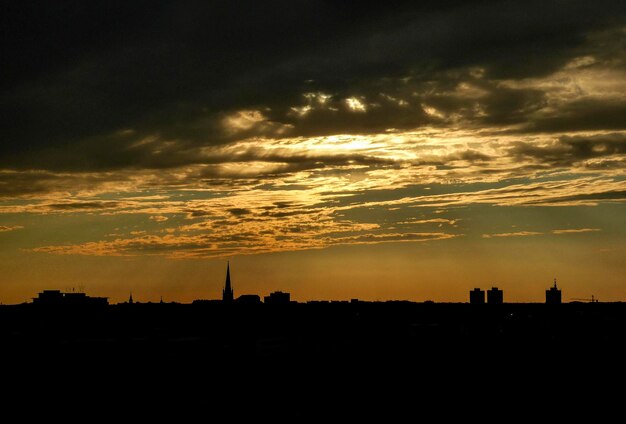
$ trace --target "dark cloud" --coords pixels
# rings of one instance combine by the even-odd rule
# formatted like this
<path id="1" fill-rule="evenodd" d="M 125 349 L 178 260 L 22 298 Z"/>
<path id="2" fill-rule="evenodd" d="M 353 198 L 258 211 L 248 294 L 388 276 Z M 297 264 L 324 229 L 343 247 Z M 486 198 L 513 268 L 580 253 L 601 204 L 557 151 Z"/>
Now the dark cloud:
<path id="1" fill-rule="evenodd" d="M 317 214 L 319 211 L 315 209 L 294 209 L 296 210 L 285 211 L 285 210 L 277 212 L 269 211 L 264 212 L 259 215 L 263 216 L 277 218 L 282 218 L 291 216 Z"/>
<path id="2" fill-rule="evenodd" d="M 590 159 L 607 157 L 626 154 L 626 135 L 619 133 L 601 135 L 591 136 L 561 136 L 552 144 L 543 146 L 531 143 L 519 142 L 514 143 L 514 146 L 510 149 L 509 153 L 520 158 L 532 158 L 540 162 L 546 163 L 555 166 L 569 167 L 579 162 Z M 622 158 L 616 157 L 611 163 L 619 165 L 623 162 Z M 605 166 L 609 164 L 605 162 Z"/>
<path id="3" fill-rule="evenodd" d="M 187 214 L 187 218 L 191 219 L 196 218 L 198 218 L 210 216 L 214 214 L 214 212 L 197 209 L 188 209 L 190 210 L 186 210 Z"/>
<path id="4" fill-rule="evenodd" d="M 347 165 L 390 165 L 394 163 L 392 159 L 379 158 L 358 153 L 348 154 L 336 154 L 332 155 L 328 154 L 320 155 L 286 154 L 268 154 L 261 151 L 250 151 L 243 154 L 237 154 L 213 157 L 205 161 L 205 163 L 240 162 L 260 161 L 274 163 L 284 163 L 296 165 L 301 165 L 305 168 L 317 164 L 316 167 L 322 164 L 338 166 Z"/>
<path id="5" fill-rule="evenodd" d="M 104 183 L 118 183 L 127 179 L 122 175 L 100 174 L 78 174 L 56 173 L 45 171 L 28 171 L 24 172 L 14 171 L 0 171 L 0 199 L 24 197 L 34 197 L 43 195 L 54 192 L 61 193 L 77 192 L 78 191 L 96 187 Z"/>
<path id="6" fill-rule="evenodd" d="M 601 170 L 622 169 L 626 169 L 626 158 L 621 159 L 617 159 L 613 160 L 611 159 L 607 159 L 592 163 L 586 163 L 585 166 L 587 169 L 601 171 Z"/>
<path id="7" fill-rule="evenodd" d="M 21 196 L 37 195 L 50 191 L 51 186 L 57 186 L 62 185 L 60 178 L 51 173 L 45 172 L 25 172 L 5 171 L 0 173 L 0 198 L 9 198 Z"/>
<path id="8" fill-rule="evenodd" d="M 56 203 L 46 205 L 50 210 L 65 211 L 89 210 L 106 209 L 112 209 L 117 208 L 120 204 L 120 202 L 110 201 L 87 201 L 85 202 L 78 202 Z"/>
<path id="9" fill-rule="evenodd" d="M 490 93 L 487 98 L 479 103 L 483 107 L 483 111 L 486 116 L 480 121 L 490 125 L 505 125 L 514 124 L 526 121 L 531 113 L 535 112 L 546 106 L 547 102 L 545 98 L 545 93 L 538 90 L 526 89 L 528 90 L 519 90 L 500 88 Z"/>
<path id="10" fill-rule="evenodd" d="M 626 190 L 610 190 L 605 192 L 595 193 L 589 193 L 567 196 L 557 197 L 553 199 L 545 200 L 541 199 L 536 201 L 530 202 L 530 204 L 537 204 L 548 203 L 552 204 L 580 202 L 607 201 L 622 201 L 626 200 Z"/>
<path id="11" fill-rule="evenodd" d="M 318 106 L 302 117 L 293 116 L 292 110 L 276 110 L 273 118 L 294 126 L 289 135 L 310 136 L 348 133 L 359 134 L 367 134 L 392 129 L 398 130 L 415 128 L 427 124 L 434 124 L 438 121 L 429 116 L 424 110 L 418 99 L 409 99 L 410 103 L 401 97 L 397 97 L 396 102 L 382 96 L 376 88 L 362 86 L 353 88 L 352 95 L 349 91 L 344 94 L 345 97 L 337 96 L 322 108 Z M 363 103 L 364 111 L 353 111 L 346 105 L 346 99 L 358 99 Z M 307 106 L 307 103 L 300 103 L 300 99 L 295 99 L 300 107 Z M 394 83 L 390 83 L 385 91 L 392 91 Z M 404 104 L 398 104 L 399 100 L 404 100 Z M 405 92 L 404 97 L 410 97 Z M 356 97 L 354 93 L 359 93 Z"/>
<path id="12" fill-rule="evenodd" d="M 230 212 L 233 216 L 237 217 L 250 214 L 252 212 L 248 209 L 244 208 L 232 208 L 228 209 L 229 214 Z"/>
<path id="13" fill-rule="evenodd" d="M 493 159 L 492 157 L 483 153 L 472 150 L 466 150 L 459 153 L 448 157 L 451 160 L 458 159 L 467 161 L 472 162 L 487 162 Z"/>
<path id="14" fill-rule="evenodd" d="M 297 207 L 298 205 L 297 203 L 289 201 L 279 201 L 273 203 L 273 207 L 281 209 L 293 207 Z"/>
<path id="15" fill-rule="evenodd" d="M 428 114 L 421 101 L 439 97 L 431 89 L 454 88 L 458 81 L 445 77 L 450 71 L 482 67 L 486 79 L 535 77 L 549 74 L 577 56 L 596 52 L 589 34 L 623 26 L 626 4 L 613 1 L 485 1 L 393 2 L 393 6 L 383 2 L 302 0 L 270 2 L 179 2 L 65 1 L 3 4 L 0 15 L 3 29 L 0 47 L 3 64 L 0 76 L 0 167 L 66 170 L 171 167 L 193 162 L 196 146 L 221 144 L 253 132 L 269 135 L 282 131 L 295 134 L 366 133 L 438 123 L 440 119 Z M 484 101 L 484 124 L 518 123 L 543 104 L 542 92 L 499 88 Z M 223 118 L 242 109 L 261 111 L 265 120 L 236 135 L 223 129 Z M 295 117 L 291 108 L 304 105 L 302 96 L 309 91 L 332 94 L 328 108 L 316 108 L 303 118 Z M 622 104 L 588 118 L 588 127 L 617 127 Z M 471 118 L 471 101 L 442 96 L 438 107 L 460 110 L 461 115 Z M 537 129 L 573 125 L 579 118 L 560 123 L 561 116 L 535 124 Z M 345 98 L 362 98 L 368 111 L 360 113 L 346 109 Z M 566 117 L 584 116 L 590 105 L 579 104 Z M 137 142 L 156 135 L 159 142 L 142 145 Z M 416 95 L 401 84 L 415 85 Z M 403 105 L 380 94 L 406 101 Z M 117 136 L 129 128 L 133 135 Z"/>
<path id="16" fill-rule="evenodd" d="M 587 98 L 563 105 L 559 109 L 547 116 L 543 116 L 533 120 L 523 127 L 522 132 L 559 132 L 593 130 L 622 130 L 626 129 L 626 121 L 623 116 L 626 116 L 626 99 L 617 100 L 611 99 Z"/>

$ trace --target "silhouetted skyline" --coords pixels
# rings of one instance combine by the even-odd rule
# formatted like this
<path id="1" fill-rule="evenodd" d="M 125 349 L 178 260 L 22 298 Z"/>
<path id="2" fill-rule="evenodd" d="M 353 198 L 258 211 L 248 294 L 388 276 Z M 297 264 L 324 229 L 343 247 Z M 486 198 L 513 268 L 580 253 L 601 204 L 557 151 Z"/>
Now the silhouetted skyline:
<path id="1" fill-rule="evenodd" d="M 127 302 L 108 305 L 105 298 L 94 298 L 82 293 L 49 290 L 39 294 L 33 303 L 14 305 L 0 305 L 0 340 L 3 344 L 3 356 L 23 361 L 24 355 L 56 354 L 71 357 L 77 352 L 85 352 L 98 369 L 131 358 L 167 358 L 164 364 L 188 365 L 203 370 L 201 363 L 218 373 L 221 365 L 259 359 L 289 361 L 294 367 L 289 371 L 298 371 L 305 367 L 327 361 L 331 364 L 342 358 L 352 361 L 366 360 L 367 371 L 384 366 L 388 370 L 387 361 L 403 366 L 414 364 L 427 371 L 435 364 L 447 368 L 446 357 L 453 353 L 454 362 L 474 366 L 487 359 L 490 365 L 502 360 L 503 367 L 499 371 L 513 372 L 519 364 L 511 361 L 512 355 L 519 355 L 524 359 L 519 363 L 528 365 L 533 352 L 541 352 L 542 363 L 554 356 L 577 355 L 584 351 L 605 361 L 618 352 L 626 324 L 626 302 L 590 303 L 574 302 L 561 304 L 488 302 L 483 304 L 392 301 L 379 302 L 347 301 L 331 301 L 291 302 L 287 292 L 273 292 L 261 302 L 258 296 L 244 295 L 234 300 L 207 300 L 184 304 L 173 302 Z"/>
<path id="2" fill-rule="evenodd" d="M 57 289 L 49 289 L 41 292 L 33 300 L 33 304 L 52 306 L 74 306 L 79 305 L 83 306 L 108 305 L 108 298 L 87 296 L 86 293 L 73 291 L 64 293 Z M 260 294 L 243 294 L 237 297 L 234 294 L 234 286 L 231 280 L 230 263 L 227 261 L 225 282 L 220 301 L 225 304 L 255 305 L 262 303 Z M 475 305 L 504 305 L 504 291 L 496 287 L 492 287 L 486 291 L 479 288 L 474 288 L 469 291 L 468 303 Z M 263 303 L 270 305 L 282 305 L 299 302 L 291 300 L 291 293 L 278 290 L 263 297 Z M 555 305 L 562 303 L 562 290 L 557 287 L 556 277 L 553 282 L 553 286 L 545 290 L 545 304 Z M 207 304 L 216 303 L 219 299 L 194 299 L 192 304 Z M 125 303 L 130 305 L 142 303 L 134 299 L 131 291 L 128 299 Z M 591 299 L 583 299 L 577 298 L 571 300 L 576 303 L 583 301 L 598 303 L 592 294 Z M 382 302 L 397 301 L 409 302 L 408 299 L 387 299 Z M 362 301 L 356 298 L 351 298 L 350 303 Z M 345 303 L 345 300 L 331 300 L 331 302 Z M 325 302 L 320 300 L 311 300 L 308 302 L 315 303 Z M 165 303 L 161 295 L 159 304 Z M 174 298 L 169 302 L 179 303 Z M 424 303 L 435 303 L 429 300 Z M 150 300 L 144 303 L 152 303 Z"/>
<path id="3" fill-rule="evenodd" d="M 262 302 L 270 304 L 284 304 L 292 302 L 291 293 L 277 290 L 263 296 L 256 293 L 246 293 L 235 297 L 235 285 L 232 283 L 230 261 L 227 261 L 225 276 L 220 299 L 208 299 L 203 296 L 186 303 L 211 302 L 220 301 L 224 303 L 257 304 Z M 71 288 L 64 292 L 59 289 L 45 289 L 32 299 L 34 304 L 59 305 L 84 304 L 84 305 L 109 304 L 108 297 L 94 297 L 88 296 L 80 289 Z M 490 289 L 486 290 L 476 287 L 470 290 L 467 300 L 461 303 L 498 305 L 504 303 L 504 291 L 493 285 Z M 562 290 L 557 287 L 557 279 L 553 278 L 553 285 L 545 290 L 545 304 L 562 304 Z M 570 298 L 570 301 L 595 303 L 599 300 L 592 294 L 590 298 Z M 324 301 L 344 302 L 348 299 L 309 299 L 302 302 L 317 302 Z M 140 299 L 134 299 L 132 290 L 126 302 L 115 302 L 129 304 L 142 303 Z M 407 301 L 417 303 L 421 302 L 411 299 L 399 299 L 378 299 L 374 301 Z M 350 301 L 369 301 L 366 299 L 361 299 L 351 296 Z M 182 303 L 180 299 L 171 298 L 168 302 Z M 539 303 L 537 302 L 523 302 L 513 299 L 510 303 Z M 210 286 L 215 284 L 207 281 L 207 293 Z M 164 303 L 163 296 L 159 294 L 159 302 Z M 456 303 L 449 300 L 443 300 L 442 303 Z M 153 303 L 148 298 L 144 303 Z M 426 302 L 434 303 L 429 298 Z"/>

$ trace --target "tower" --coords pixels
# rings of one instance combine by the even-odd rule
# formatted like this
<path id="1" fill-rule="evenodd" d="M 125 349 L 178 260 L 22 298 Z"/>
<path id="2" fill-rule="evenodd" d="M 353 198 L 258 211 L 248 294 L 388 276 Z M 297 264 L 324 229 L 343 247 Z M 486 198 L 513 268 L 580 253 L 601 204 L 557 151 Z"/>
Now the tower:
<path id="1" fill-rule="evenodd" d="M 561 304 L 561 290 L 557 288 L 557 283 L 555 277 L 553 287 L 552 287 L 548 290 L 546 290 L 546 304 Z"/>
<path id="2" fill-rule="evenodd" d="M 130 292 L 130 294 L 128 302 L 129 304 L 133 304 L 134 303 L 132 295 L 132 292 Z"/>
<path id="3" fill-rule="evenodd" d="M 474 289 L 470 291 L 470 304 L 484 304 L 485 302 L 485 291 L 480 289 L 481 288 L 474 288 Z"/>
<path id="4" fill-rule="evenodd" d="M 490 304 L 502 304 L 503 302 L 503 292 L 502 290 L 497 288 L 498 287 L 492 287 L 491 289 L 487 291 L 487 303 Z"/>
<path id="5" fill-rule="evenodd" d="M 229 261 L 227 264 L 227 270 L 225 283 L 223 291 L 223 295 L 222 300 L 224 302 L 232 302 L 234 298 L 234 291 L 232 288 L 230 278 Z"/>

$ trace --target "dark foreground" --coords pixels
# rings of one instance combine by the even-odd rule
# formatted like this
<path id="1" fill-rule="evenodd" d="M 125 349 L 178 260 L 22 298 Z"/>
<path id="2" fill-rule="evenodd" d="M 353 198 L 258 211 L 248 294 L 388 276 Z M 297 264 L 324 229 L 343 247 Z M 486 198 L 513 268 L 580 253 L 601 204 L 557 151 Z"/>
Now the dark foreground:
<path id="1" fill-rule="evenodd" d="M 526 304 L 484 305 L 396 302 L 337 303 L 270 305 L 207 304 L 203 305 L 166 304 L 125 304 L 97 307 L 45 307 L 32 304 L 0 307 L 0 338 L 5 354 L 21 354 L 37 351 L 47 356 L 80 354 L 108 355 L 110 360 L 129 358 L 147 353 L 166 358 L 184 357 L 188 360 L 290 360 L 297 359 L 371 361 L 392 357 L 396 361 L 412 361 L 418 358 L 437 360 L 442 356 L 452 355 L 465 362 L 489 356 L 494 359 L 522 353 L 540 356 L 547 361 L 554 360 L 558 354 L 572 354 L 577 351 L 610 353 L 612 349 L 624 343 L 626 331 L 626 303 L 574 303 L 558 305 Z M 579 367 L 594 366 L 583 362 Z"/>
<path id="2" fill-rule="evenodd" d="M 561 305 L 527 304 L 481 305 L 396 302 L 374 303 L 349 303 L 265 305 L 210 304 L 198 305 L 164 304 L 125 304 L 91 308 L 41 307 L 32 304 L 0 307 L 0 339 L 4 381 L 11 374 L 27 385 L 26 392 L 37 388 L 47 394 L 58 393 L 60 381 L 84 395 L 113 386 L 117 397 L 132 398 L 134 393 L 165 397 L 206 397 L 226 386 L 242 397 L 300 396 L 300 389 L 328 397 L 398 394 L 440 399 L 500 396 L 532 390 L 533 397 L 550 396 L 555 389 L 588 394 L 610 386 L 607 381 L 623 381 L 625 365 L 626 303 L 565 304 Z"/>

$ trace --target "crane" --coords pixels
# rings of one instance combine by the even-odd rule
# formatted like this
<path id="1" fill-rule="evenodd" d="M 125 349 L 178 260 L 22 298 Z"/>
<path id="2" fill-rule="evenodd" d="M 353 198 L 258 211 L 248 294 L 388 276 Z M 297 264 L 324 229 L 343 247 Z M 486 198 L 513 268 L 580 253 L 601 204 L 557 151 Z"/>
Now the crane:
<path id="1" fill-rule="evenodd" d="M 598 299 L 593 296 L 595 295 L 592 295 L 591 298 L 572 298 L 569 300 L 578 301 L 594 303 L 598 303 Z"/>

